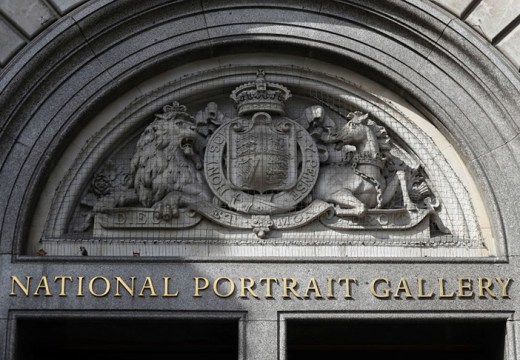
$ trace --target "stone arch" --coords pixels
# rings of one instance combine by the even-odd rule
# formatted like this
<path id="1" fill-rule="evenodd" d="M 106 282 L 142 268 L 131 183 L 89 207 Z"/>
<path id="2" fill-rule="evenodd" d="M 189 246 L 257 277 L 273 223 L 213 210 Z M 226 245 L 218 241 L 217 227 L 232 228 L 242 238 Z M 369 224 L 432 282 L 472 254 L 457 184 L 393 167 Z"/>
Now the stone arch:
<path id="1" fill-rule="evenodd" d="M 511 252 L 515 251 L 508 239 L 514 239 L 520 232 L 513 219 L 518 219 L 514 196 L 518 185 L 518 162 L 515 156 L 518 128 L 516 99 L 520 88 L 517 74 L 492 48 L 461 23 L 452 19 L 427 3 L 405 2 L 349 2 L 315 4 L 311 2 L 264 3 L 260 6 L 242 2 L 228 2 L 224 4 L 184 2 L 172 3 L 162 1 L 138 3 L 129 11 L 124 3 L 113 1 L 92 3 L 59 21 L 28 48 L 8 67 L 1 84 L 0 113 L 3 120 L 1 142 L 1 175 L 4 180 L 0 195 L 5 207 L 0 210 L 1 238 L 0 249 L 2 253 L 22 254 L 34 208 L 46 177 L 60 153 L 90 118 L 127 89 L 156 74 L 197 59 L 244 52 L 273 51 L 326 60 L 358 72 L 394 90 L 422 111 L 425 116 L 451 140 L 476 179 L 486 205 L 490 210 L 493 235 L 498 241 L 500 255 L 506 255 L 506 242 Z"/>

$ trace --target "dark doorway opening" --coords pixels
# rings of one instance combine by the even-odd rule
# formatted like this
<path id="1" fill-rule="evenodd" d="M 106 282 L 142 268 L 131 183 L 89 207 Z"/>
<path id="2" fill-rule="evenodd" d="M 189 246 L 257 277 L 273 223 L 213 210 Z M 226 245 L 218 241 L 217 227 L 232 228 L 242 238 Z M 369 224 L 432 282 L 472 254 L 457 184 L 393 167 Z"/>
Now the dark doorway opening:
<path id="1" fill-rule="evenodd" d="M 287 325 L 287 360 L 322 359 L 331 358 L 359 359 L 440 360 L 448 360 L 452 359 L 461 360 L 504 360 L 505 321 L 494 321 L 456 320 L 450 319 L 441 321 L 409 320 L 390 321 L 386 320 L 377 320 L 363 321 L 357 320 L 343 321 L 299 320 L 288 320 Z"/>
<path id="2" fill-rule="evenodd" d="M 16 360 L 63 359 L 92 359 L 131 360 L 144 359 L 148 360 L 167 359 L 238 359 L 239 325 L 237 320 L 229 320 L 139 319 L 44 319 L 34 320 L 22 319 L 17 322 Z"/>

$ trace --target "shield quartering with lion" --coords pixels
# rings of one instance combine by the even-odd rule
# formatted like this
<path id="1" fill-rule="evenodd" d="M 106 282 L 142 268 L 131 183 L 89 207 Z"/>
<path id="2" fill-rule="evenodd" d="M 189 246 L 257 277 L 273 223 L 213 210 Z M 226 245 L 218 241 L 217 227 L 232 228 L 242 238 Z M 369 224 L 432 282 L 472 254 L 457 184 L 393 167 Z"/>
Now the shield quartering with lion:
<path id="1" fill-rule="evenodd" d="M 297 142 L 294 125 L 280 117 L 271 118 L 269 114 L 260 112 L 254 115 L 248 126 L 231 126 L 229 130 L 228 145 L 228 178 L 233 188 L 238 190 L 253 191 L 264 193 L 270 191 L 281 191 L 293 188 L 297 182 Z"/>

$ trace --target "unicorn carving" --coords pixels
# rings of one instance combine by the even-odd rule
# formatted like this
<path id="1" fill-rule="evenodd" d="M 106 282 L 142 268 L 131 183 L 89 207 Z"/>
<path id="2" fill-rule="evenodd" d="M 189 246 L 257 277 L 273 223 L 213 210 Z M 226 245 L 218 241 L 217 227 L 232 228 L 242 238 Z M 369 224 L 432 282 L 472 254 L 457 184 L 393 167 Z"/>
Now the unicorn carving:
<path id="1" fill-rule="evenodd" d="M 340 152 L 339 161 L 329 162 L 320 169 L 320 176 L 314 189 L 314 197 L 336 205 L 335 213 L 339 216 L 363 216 L 368 209 L 381 208 L 391 201 L 400 187 L 402 193 L 404 206 L 407 210 L 415 210 L 415 205 L 410 199 L 404 171 L 398 170 L 392 178 L 386 180 L 382 173 L 387 160 L 387 154 L 390 149 L 390 139 L 384 127 L 378 125 L 368 118 L 368 114 L 356 112 L 348 114 L 348 121 L 337 133 L 334 138 L 335 150 Z"/>

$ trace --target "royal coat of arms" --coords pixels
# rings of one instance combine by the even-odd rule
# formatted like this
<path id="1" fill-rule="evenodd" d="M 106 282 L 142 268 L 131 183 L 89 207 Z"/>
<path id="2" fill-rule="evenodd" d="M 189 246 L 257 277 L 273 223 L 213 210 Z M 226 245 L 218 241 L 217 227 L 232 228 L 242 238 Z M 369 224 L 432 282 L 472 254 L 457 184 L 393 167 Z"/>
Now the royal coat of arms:
<path id="1" fill-rule="evenodd" d="M 210 103 L 193 118 L 180 103 L 169 104 L 144 131 L 137 143 L 125 185 L 98 197 L 92 216 L 87 217 L 86 229 L 96 219 L 96 226 L 105 229 L 140 227 L 180 229 L 193 228 L 204 219 L 227 228 L 251 230 L 262 239 L 274 230 L 288 230 L 316 224 L 333 231 L 399 231 L 417 229 L 418 233 L 428 232 L 432 223 L 441 233 L 450 233 L 437 214 L 438 200 L 419 167 L 398 167 L 399 159 L 391 154 L 391 140 L 385 128 L 370 118 L 369 114 L 357 112 L 342 115 L 334 107 L 324 103 L 306 108 L 298 119 L 285 116 L 285 103 L 292 95 L 284 85 L 266 81 L 264 72 L 259 70 L 255 81 L 238 86 L 230 95 L 235 104 L 238 116 L 230 118 L 219 112 L 217 104 Z M 339 120 L 334 121 L 324 113 L 327 106 Z M 136 206 L 142 206 L 139 213 L 131 213 Z"/>

